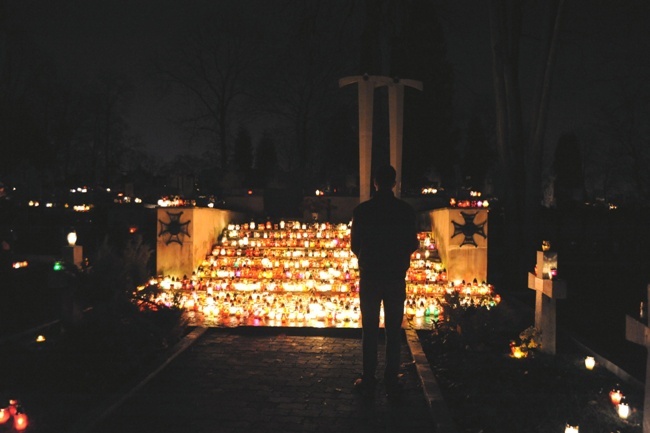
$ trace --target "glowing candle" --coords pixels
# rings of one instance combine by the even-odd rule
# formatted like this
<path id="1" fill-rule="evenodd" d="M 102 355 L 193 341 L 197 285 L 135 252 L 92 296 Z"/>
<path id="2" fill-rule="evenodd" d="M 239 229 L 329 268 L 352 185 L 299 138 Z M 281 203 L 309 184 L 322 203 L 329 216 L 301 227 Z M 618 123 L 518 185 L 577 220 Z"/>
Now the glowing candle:
<path id="1" fill-rule="evenodd" d="M 568 424 L 567 424 L 565 428 L 565 433 L 579 433 L 579 427 L 577 426 L 572 426 Z"/>
<path id="2" fill-rule="evenodd" d="M 73 246 L 75 245 L 77 240 L 77 235 L 75 231 L 68 233 L 67 238 L 67 239 L 69 246 Z"/>
<path id="3" fill-rule="evenodd" d="M 623 395 L 620 390 L 617 389 L 613 389 L 609 394 L 611 402 L 615 405 L 618 405 L 623 397 Z"/>
<path id="4" fill-rule="evenodd" d="M 587 356 L 585 359 L 585 367 L 589 370 L 593 370 L 593 369 L 595 365 L 595 361 L 594 357 L 590 356 Z"/>
<path id="5" fill-rule="evenodd" d="M 28 419 L 26 414 L 25 414 L 19 407 L 17 412 L 14 416 L 14 429 L 18 431 L 21 431 L 26 429 L 28 425 Z"/>
<path id="6" fill-rule="evenodd" d="M 520 346 L 513 346 L 512 349 L 512 356 L 517 359 L 520 359 L 526 357 L 526 352 L 524 352 Z"/>
<path id="7" fill-rule="evenodd" d="M 6 423 L 9 419 L 11 415 L 9 409 L 7 408 L 0 408 L 0 424 L 2 424 Z"/>
<path id="8" fill-rule="evenodd" d="M 617 407 L 617 411 L 620 418 L 625 419 L 627 419 L 629 415 L 630 409 L 628 404 L 623 402 L 621 402 Z"/>
<path id="9" fill-rule="evenodd" d="M 9 405 L 8 409 L 11 415 L 13 416 L 16 414 L 18 405 L 19 404 L 18 400 L 12 399 L 9 400 Z"/>

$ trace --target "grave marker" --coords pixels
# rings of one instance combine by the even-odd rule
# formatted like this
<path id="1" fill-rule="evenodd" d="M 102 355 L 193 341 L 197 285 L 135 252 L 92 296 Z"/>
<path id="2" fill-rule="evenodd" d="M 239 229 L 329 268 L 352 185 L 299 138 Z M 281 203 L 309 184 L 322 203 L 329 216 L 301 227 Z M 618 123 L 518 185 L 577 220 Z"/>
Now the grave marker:
<path id="1" fill-rule="evenodd" d="M 536 291 L 535 316 L 535 327 L 541 330 L 541 351 L 551 354 L 556 354 L 556 299 L 566 299 L 566 285 L 564 281 L 553 279 L 557 270 L 557 253 L 549 250 L 548 243 L 545 242 L 542 251 L 537 251 L 537 264 L 535 269 L 535 273 L 529 273 L 528 278 L 528 287 Z"/>

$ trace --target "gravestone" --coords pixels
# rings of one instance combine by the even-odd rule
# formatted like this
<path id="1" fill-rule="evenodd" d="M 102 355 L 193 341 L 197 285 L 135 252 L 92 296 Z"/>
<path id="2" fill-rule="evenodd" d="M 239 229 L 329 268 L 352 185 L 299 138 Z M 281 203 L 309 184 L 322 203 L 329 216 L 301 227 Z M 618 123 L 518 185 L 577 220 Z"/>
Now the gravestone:
<path id="1" fill-rule="evenodd" d="M 636 344 L 644 346 L 648 349 L 650 348 L 650 329 L 647 324 L 636 319 L 626 314 L 626 339 Z M 646 363 L 646 380 L 645 384 L 642 431 L 648 433 L 650 432 L 650 356 L 648 356 Z M 641 318 L 650 314 L 650 310 L 646 311 L 642 309 L 640 313 Z M 650 295 L 650 283 L 647 287 L 649 297 Z"/>
<path id="2" fill-rule="evenodd" d="M 537 251 L 537 264 L 535 269 L 535 273 L 529 273 L 528 280 L 528 287 L 536 291 L 535 314 L 535 327 L 541 331 L 541 351 L 551 354 L 556 354 L 556 299 L 566 299 L 566 285 L 564 281 L 555 279 L 555 274 L 557 270 L 557 253 L 551 251 L 544 247 L 542 251 Z"/>

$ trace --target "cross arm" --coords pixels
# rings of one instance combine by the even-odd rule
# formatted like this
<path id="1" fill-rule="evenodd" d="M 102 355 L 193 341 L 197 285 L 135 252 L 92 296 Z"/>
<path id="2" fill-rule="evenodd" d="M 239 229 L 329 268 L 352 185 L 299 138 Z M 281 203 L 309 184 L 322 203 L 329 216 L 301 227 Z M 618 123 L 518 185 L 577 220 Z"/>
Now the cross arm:
<path id="1" fill-rule="evenodd" d="M 399 78 L 398 83 L 404 84 L 403 85 L 411 87 L 421 91 L 423 90 L 423 83 L 420 81 L 415 80 L 411 79 L 400 79 Z"/>
<path id="2" fill-rule="evenodd" d="M 566 283 L 562 280 L 541 279 L 532 273 L 528 273 L 528 286 L 529 288 L 542 293 L 552 299 L 566 299 Z"/>
<path id="3" fill-rule="evenodd" d="M 650 347 L 650 328 L 644 324 L 635 319 L 628 315 L 626 315 L 626 339 L 632 342 L 646 347 Z"/>
<path id="4" fill-rule="evenodd" d="M 363 75 L 352 75 L 348 77 L 339 78 L 339 87 L 342 87 L 362 81 L 367 81 L 372 83 L 374 87 L 388 86 L 395 82 L 392 78 L 379 75 L 369 75 L 365 74 Z M 418 83 L 418 81 L 412 80 L 398 80 L 398 82 L 409 82 Z M 423 85 L 420 83 L 420 87 Z M 412 84 L 411 87 L 415 87 Z"/>

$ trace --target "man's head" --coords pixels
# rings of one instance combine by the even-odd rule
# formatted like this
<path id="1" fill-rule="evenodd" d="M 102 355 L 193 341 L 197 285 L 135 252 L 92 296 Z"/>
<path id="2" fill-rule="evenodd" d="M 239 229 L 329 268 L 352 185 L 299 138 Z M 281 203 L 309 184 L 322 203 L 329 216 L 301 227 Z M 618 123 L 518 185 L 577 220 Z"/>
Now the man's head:
<path id="1" fill-rule="evenodd" d="M 395 186 L 396 182 L 396 171 L 392 166 L 388 165 L 384 165 L 376 169 L 374 176 L 374 183 L 377 190 L 391 190 Z"/>

